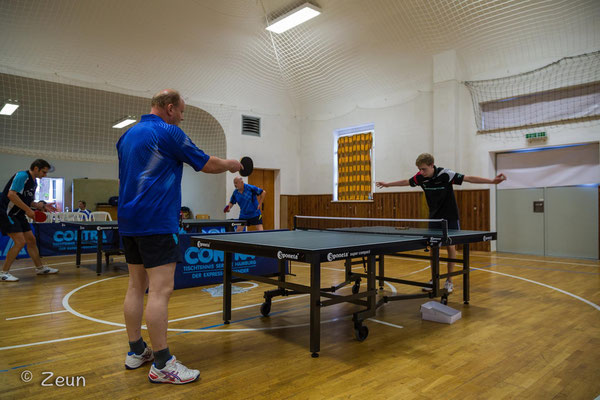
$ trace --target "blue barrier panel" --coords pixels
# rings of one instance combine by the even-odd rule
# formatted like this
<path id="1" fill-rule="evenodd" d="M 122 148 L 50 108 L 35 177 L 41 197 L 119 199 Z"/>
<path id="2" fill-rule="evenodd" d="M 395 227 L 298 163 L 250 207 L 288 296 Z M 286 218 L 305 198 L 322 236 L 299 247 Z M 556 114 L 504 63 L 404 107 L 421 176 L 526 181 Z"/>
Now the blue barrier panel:
<path id="1" fill-rule="evenodd" d="M 200 286 L 218 283 L 222 283 L 223 277 L 224 252 L 204 248 L 200 248 L 190 245 L 190 238 L 197 234 L 180 234 L 180 246 L 183 262 L 177 263 L 175 274 L 174 288 L 177 289 Z M 234 253 L 233 270 L 254 275 L 271 275 L 278 272 L 278 261 L 274 259 L 240 254 Z M 210 233 L 214 233 L 214 229 Z"/>
<path id="2" fill-rule="evenodd" d="M 8 236 L 7 236 L 0 234 L 0 260 L 2 260 L 6 259 L 6 255 L 7 253 L 13 245 L 13 240 Z M 17 259 L 25 258 L 29 258 L 29 256 L 26 250 L 26 245 L 19 253 L 17 256 Z"/>
<path id="3" fill-rule="evenodd" d="M 64 226 L 59 223 L 46 223 L 42 224 L 35 224 L 36 236 L 41 256 L 47 256 L 68 255 L 75 254 L 77 243 L 77 230 L 72 227 Z M 85 230 L 81 232 L 82 238 L 82 253 L 96 253 L 97 247 L 98 231 Z M 115 231 L 109 230 L 101 231 L 102 235 L 103 249 L 107 249 L 118 248 L 118 235 L 115 235 Z"/>

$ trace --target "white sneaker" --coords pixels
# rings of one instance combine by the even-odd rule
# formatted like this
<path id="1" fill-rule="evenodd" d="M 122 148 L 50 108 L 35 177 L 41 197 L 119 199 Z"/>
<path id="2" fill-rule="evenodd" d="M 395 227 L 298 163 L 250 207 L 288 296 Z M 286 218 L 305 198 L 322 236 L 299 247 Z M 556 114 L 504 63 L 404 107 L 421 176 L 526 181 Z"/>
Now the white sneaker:
<path id="1" fill-rule="evenodd" d="M 39 275 L 43 275 L 54 274 L 58 272 L 58 269 L 52 268 L 47 266 L 43 266 L 40 268 L 36 268 L 36 274 Z"/>
<path id="2" fill-rule="evenodd" d="M 153 352 L 151 348 L 147 346 L 142 354 L 137 355 L 133 352 L 128 352 L 126 357 L 125 364 L 126 369 L 135 369 L 141 367 L 145 363 L 154 360 Z"/>
<path id="3" fill-rule="evenodd" d="M 433 291 L 432 290 L 432 288 L 424 287 L 422 287 L 422 291 L 427 292 Z M 432 285 L 432 280 L 431 280 L 427 283 L 430 285 Z"/>
<path id="4" fill-rule="evenodd" d="M 159 369 L 155 367 L 154 362 L 152 365 L 148 375 L 149 381 L 152 383 L 161 383 L 184 384 L 193 382 L 197 380 L 200 374 L 200 371 L 185 367 L 181 362 L 177 361 L 175 356 L 172 356 L 167 362 L 163 369 Z"/>
<path id="5" fill-rule="evenodd" d="M 444 286 L 448 293 L 452 293 L 453 291 L 453 283 L 450 281 L 446 280 Z"/>
<path id="6" fill-rule="evenodd" d="M 5 282 L 14 282 L 19 281 L 19 279 L 8 272 L 1 271 L 0 274 L 0 281 Z"/>

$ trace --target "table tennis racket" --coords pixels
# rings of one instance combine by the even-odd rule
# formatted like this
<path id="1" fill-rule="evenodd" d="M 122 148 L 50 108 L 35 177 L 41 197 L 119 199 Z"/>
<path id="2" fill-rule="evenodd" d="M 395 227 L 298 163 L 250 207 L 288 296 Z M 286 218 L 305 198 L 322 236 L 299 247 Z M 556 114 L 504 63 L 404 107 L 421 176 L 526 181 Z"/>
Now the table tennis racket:
<path id="1" fill-rule="evenodd" d="M 253 171 L 253 161 L 250 157 L 246 156 L 239 160 L 243 167 L 244 168 L 239 171 L 240 176 L 246 177 L 250 175 Z"/>
<path id="2" fill-rule="evenodd" d="M 229 205 L 226 205 L 223 211 L 226 213 L 229 211 Z"/>
<path id="3" fill-rule="evenodd" d="M 35 222 L 45 222 L 47 218 L 47 216 L 44 212 L 37 210 L 33 212 L 35 213 L 34 218 Z"/>

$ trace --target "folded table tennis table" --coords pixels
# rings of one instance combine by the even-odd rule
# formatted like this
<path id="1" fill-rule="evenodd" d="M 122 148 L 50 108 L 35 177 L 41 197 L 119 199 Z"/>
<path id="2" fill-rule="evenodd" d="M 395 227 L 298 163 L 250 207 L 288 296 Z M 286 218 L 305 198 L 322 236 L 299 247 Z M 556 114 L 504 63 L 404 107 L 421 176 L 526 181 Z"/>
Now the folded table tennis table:
<path id="1" fill-rule="evenodd" d="M 463 275 L 463 298 L 466 304 L 469 300 L 469 244 L 496 239 L 496 232 L 484 231 L 409 229 L 399 231 L 391 227 L 364 227 L 332 230 L 304 229 L 245 232 L 226 234 L 194 236 L 191 240 L 196 247 L 224 251 L 223 298 L 223 320 L 227 324 L 231 321 L 232 293 L 232 277 L 275 285 L 277 289 L 265 292 L 265 301 L 259 309 L 264 316 L 269 316 L 272 297 L 299 294 L 310 294 L 310 352 L 313 357 L 317 357 L 320 350 L 320 311 L 322 307 L 343 303 L 350 303 L 364 307 L 359 311 L 353 313 L 354 332 L 357 339 L 362 342 L 368 335 L 368 328 L 362 323 L 367 319 L 374 316 L 378 307 L 389 301 L 423 297 L 433 298 L 442 297 L 442 302 L 447 301 L 448 292 L 439 286 L 440 279 L 456 275 Z M 413 255 L 418 258 L 428 258 L 431 263 L 431 284 L 384 276 L 384 255 L 404 256 L 401 252 L 428 249 L 429 256 Z M 275 258 L 279 260 L 279 274 L 274 278 L 258 276 L 232 271 L 233 253 Z M 346 268 L 346 280 L 338 285 L 325 288 L 321 287 L 321 263 L 344 260 Z M 427 293 L 382 297 L 378 302 L 376 284 L 378 279 L 382 287 L 384 281 L 388 281 L 432 289 Z M 285 261 L 296 261 L 310 264 L 310 281 L 307 286 L 286 281 Z M 463 244 L 463 259 L 440 258 L 439 247 L 452 244 Z M 462 264 L 463 268 L 450 274 L 440 274 L 440 261 L 452 261 Z M 343 295 L 335 293 L 339 288 L 354 282 L 351 295 Z M 365 273 L 353 273 L 350 266 L 359 262 L 365 264 Z M 359 284 L 362 277 L 366 278 L 366 291 L 359 292 Z M 377 261 L 379 265 L 379 273 L 375 272 Z"/>
<path id="2" fill-rule="evenodd" d="M 102 231 L 107 230 L 118 231 L 118 221 L 61 221 L 62 225 L 73 227 L 77 230 L 76 251 L 76 267 L 79 268 L 81 264 L 82 244 L 82 231 L 97 231 L 97 249 L 96 272 L 99 276 L 102 272 L 102 262 L 103 238 Z M 245 220 L 228 219 L 224 220 L 206 219 L 182 219 L 181 226 L 186 229 L 197 227 L 223 227 L 227 233 L 235 231 L 236 227 L 247 224 Z M 108 254 L 107 256 L 107 265 L 108 263 Z"/>

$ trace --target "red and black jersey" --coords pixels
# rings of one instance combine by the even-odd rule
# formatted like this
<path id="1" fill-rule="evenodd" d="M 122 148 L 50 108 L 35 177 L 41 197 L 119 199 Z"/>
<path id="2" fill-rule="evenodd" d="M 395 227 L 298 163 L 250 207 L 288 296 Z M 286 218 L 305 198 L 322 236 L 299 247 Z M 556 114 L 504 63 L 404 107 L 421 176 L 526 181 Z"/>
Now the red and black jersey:
<path id="1" fill-rule="evenodd" d="M 446 168 L 433 166 L 435 170 L 432 178 L 426 178 L 419 172 L 408 180 L 411 187 L 420 186 L 424 191 L 429 209 L 429 218 L 434 219 L 459 220 L 459 216 L 458 209 L 453 189 L 453 184 L 461 185 L 465 176 Z"/>

